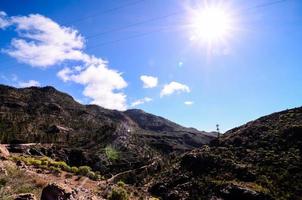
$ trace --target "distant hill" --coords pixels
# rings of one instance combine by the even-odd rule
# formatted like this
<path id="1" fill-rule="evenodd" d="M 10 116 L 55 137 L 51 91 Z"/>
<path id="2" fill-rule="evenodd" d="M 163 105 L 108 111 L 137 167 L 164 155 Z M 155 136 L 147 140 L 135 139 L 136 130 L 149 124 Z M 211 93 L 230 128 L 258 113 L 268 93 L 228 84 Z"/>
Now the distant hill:
<path id="1" fill-rule="evenodd" d="M 210 145 L 203 146 L 202 148 L 194 150 L 174 160 L 175 161 L 159 174 L 154 177 L 150 189 L 152 193 L 165 199 L 188 199 L 192 200 L 209 199 L 217 199 L 230 200 L 239 199 L 252 200 L 281 199 L 299 200 L 302 196 L 302 162 L 301 158 L 302 154 L 302 107 L 276 113 L 263 117 L 239 127 L 233 129 L 224 134 L 220 139 L 213 140 Z"/>
<path id="2" fill-rule="evenodd" d="M 205 132 L 199 131 L 195 129 L 183 127 L 166 119 L 145 112 L 141 110 L 128 110 L 124 112 L 113 110 L 109 110 L 96 105 L 82 105 L 77 102 L 69 95 L 61 92 L 52 87 L 33 87 L 20 89 L 2 85 L 0 85 L 0 139 L 1 143 L 11 143 L 15 144 L 34 143 L 38 143 L 25 150 L 33 154 L 43 154 L 65 161 L 71 165 L 82 165 L 86 164 L 91 166 L 95 169 L 104 172 L 116 172 L 142 165 L 156 157 L 166 156 L 171 153 L 180 152 L 184 152 L 209 143 L 214 137 Z"/>

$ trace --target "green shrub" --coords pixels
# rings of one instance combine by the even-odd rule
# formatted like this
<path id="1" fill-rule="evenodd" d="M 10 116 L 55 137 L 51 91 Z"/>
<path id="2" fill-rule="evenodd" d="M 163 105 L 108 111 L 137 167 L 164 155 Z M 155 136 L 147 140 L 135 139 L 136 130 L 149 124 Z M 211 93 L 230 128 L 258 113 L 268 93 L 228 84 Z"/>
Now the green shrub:
<path id="1" fill-rule="evenodd" d="M 125 183 L 124 182 L 120 180 L 120 181 L 117 182 L 117 185 L 120 187 L 124 188 L 125 187 Z"/>
<path id="2" fill-rule="evenodd" d="M 59 161 L 61 162 L 57 162 L 58 166 L 62 169 L 65 169 L 69 167 L 64 161 Z"/>
<path id="3" fill-rule="evenodd" d="M 41 165 L 49 165 L 49 161 L 41 160 Z"/>
<path id="4" fill-rule="evenodd" d="M 85 176 L 91 171 L 91 168 L 88 166 L 80 166 L 78 169 L 78 173 L 77 174 Z"/>
<path id="5" fill-rule="evenodd" d="M 42 162 L 39 160 L 31 159 L 29 162 L 30 164 L 38 167 L 41 166 Z"/>
<path id="6" fill-rule="evenodd" d="M 110 200 L 127 200 L 129 199 L 129 195 L 127 191 L 123 188 L 119 187 L 115 188 L 114 188 L 111 192 L 108 198 Z"/>
<path id="7" fill-rule="evenodd" d="M 94 172 L 91 171 L 87 173 L 87 177 L 93 180 L 97 180 L 98 177 L 97 176 Z"/>
<path id="8" fill-rule="evenodd" d="M 49 170 L 56 174 L 60 173 L 61 171 L 61 169 L 57 167 L 51 166 L 50 166 Z"/>
<path id="9" fill-rule="evenodd" d="M 108 159 L 113 161 L 114 160 L 120 159 L 119 158 L 119 152 L 117 150 L 110 146 L 107 146 L 105 149 L 105 153 Z"/>
<path id="10" fill-rule="evenodd" d="M 68 166 L 66 166 L 62 169 L 67 172 L 72 172 L 72 168 L 71 167 L 67 165 Z"/>
<path id="11" fill-rule="evenodd" d="M 71 172 L 75 174 L 77 174 L 79 170 L 77 167 L 73 166 L 72 168 L 71 166 Z"/>

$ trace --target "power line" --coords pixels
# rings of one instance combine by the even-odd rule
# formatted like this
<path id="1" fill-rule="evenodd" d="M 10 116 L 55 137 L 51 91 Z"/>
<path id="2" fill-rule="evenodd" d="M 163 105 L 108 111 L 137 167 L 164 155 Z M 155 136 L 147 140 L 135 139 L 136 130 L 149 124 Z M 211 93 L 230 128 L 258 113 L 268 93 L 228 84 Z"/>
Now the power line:
<path id="1" fill-rule="evenodd" d="M 97 33 L 93 35 L 86 37 L 87 39 L 94 38 L 98 36 L 114 32 L 117 32 L 121 30 L 128 29 L 128 28 L 140 25 L 147 23 L 153 22 L 168 18 L 172 16 L 178 15 L 182 13 L 184 11 L 177 11 L 170 13 L 166 15 L 158 16 L 160 17 L 149 18 L 149 19 L 134 23 L 130 24 L 129 24 L 125 26 L 120 27 L 105 31 Z"/>
<path id="2" fill-rule="evenodd" d="M 182 12 L 183 14 L 183 10 L 179 10 L 162 16 L 151 18 L 138 22 L 130 24 L 120 27 L 105 31 L 94 34 L 87 37 L 85 38 L 89 39 L 93 38 L 106 34 L 116 32 L 140 25 L 145 24 L 150 22 L 159 21 L 163 19 L 169 18 L 169 17 L 181 14 Z M 278 1 L 274 1 L 257 5 L 256 6 L 244 9 L 241 10 L 243 11 L 247 11 L 255 9 L 267 7 L 280 3 L 287 1 L 289 0 L 276 0 Z"/>
<path id="3" fill-rule="evenodd" d="M 253 7 L 247 8 L 242 11 L 246 11 L 256 9 L 267 7 L 277 4 L 282 3 L 287 1 L 289 0 L 275 0 L 277 1 L 273 1 L 265 3 L 260 4 Z"/>
<path id="4" fill-rule="evenodd" d="M 67 23 L 65 23 L 65 25 L 72 24 L 87 20 L 88 19 L 96 17 L 100 15 L 101 15 L 112 12 L 123 9 L 127 7 L 133 6 L 143 2 L 147 0 L 135 0 L 137 1 L 133 1 L 116 7 L 107 9 L 108 10 L 104 10 L 98 13 L 95 13 L 91 15 L 70 21 Z"/>
<path id="5" fill-rule="evenodd" d="M 102 35 L 114 32 L 117 32 L 121 30 L 127 29 L 131 27 L 133 27 L 137 25 L 141 25 L 150 22 L 158 21 L 162 19 L 168 18 L 172 16 L 181 14 L 184 11 L 182 10 L 178 10 L 163 16 L 151 18 L 140 22 L 138 22 L 121 27 L 102 32 L 86 37 L 87 39 L 96 37 Z M 154 33 L 162 31 L 162 29 L 158 30 L 155 30 L 148 32 L 143 33 L 127 37 L 106 42 L 103 42 L 86 49 L 93 49 L 97 47 L 103 46 L 123 41 L 145 36 Z M 289 0 L 276 0 L 278 1 L 273 1 L 265 3 L 260 4 L 250 8 L 242 9 L 242 11 L 248 11 L 261 8 L 267 7 L 280 3 L 282 3 Z"/>
<path id="6" fill-rule="evenodd" d="M 155 33 L 163 31 L 169 29 L 167 28 L 160 28 L 162 29 L 153 30 L 151 31 L 138 34 L 127 37 L 122 38 L 114 40 L 108 41 L 101 43 L 95 45 L 88 48 L 86 49 L 89 50 L 94 49 L 98 47 L 107 45 L 115 43 L 122 41 L 124 41 L 136 38 L 142 37 Z"/>
<path id="7" fill-rule="evenodd" d="M 138 22 L 130 24 L 120 27 L 105 31 L 86 37 L 87 39 L 94 38 L 98 36 L 110 33 L 116 32 L 140 25 L 168 18 L 172 16 L 178 15 L 184 12 L 182 11 L 184 10 L 178 10 L 162 16 L 151 18 Z M 163 31 L 163 29 L 157 29 L 159 30 L 154 30 L 134 35 L 127 37 L 109 41 L 100 43 L 86 49 L 93 49 L 98 47 L 107 45 L 123 41 L 146 36 L 151 34 L 154 33 Z M 277 0 L 275 1 L 264 3 L 248 8 L 244 9 L 241 10 L 244 11 L 248 11 L 252 10 L 271 6 L 277 4 L 285 2 L 290 0 Z M 138 1 L 135 1 L 131 3 L 118 7 L 110 9 L 103 12 L 110 12 L 114 10 L 129 6 L 130 5 L 136 4 L 146 0 L 142 0 Z"/>

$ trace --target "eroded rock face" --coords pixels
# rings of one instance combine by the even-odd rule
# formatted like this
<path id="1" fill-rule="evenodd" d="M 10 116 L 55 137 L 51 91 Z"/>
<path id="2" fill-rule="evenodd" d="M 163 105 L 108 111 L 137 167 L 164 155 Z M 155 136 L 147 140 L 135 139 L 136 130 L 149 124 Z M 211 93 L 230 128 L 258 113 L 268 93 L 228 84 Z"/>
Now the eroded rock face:
<path id="1" fill-rule="evenodd" d="M 18 194 L 15 198 L 14 200 L 37 200 L 35 196 L 33 194 L 29 193 L 24 193 L 26 194 Z"/>
<path id="2" fill-rule="evenodd" d="M 41 200 L 71 200 L 72 198 L 72 194 L 71 190 L 55 183 L 53 183 L 48 185 L 43 189 L 41 197 Z"/>

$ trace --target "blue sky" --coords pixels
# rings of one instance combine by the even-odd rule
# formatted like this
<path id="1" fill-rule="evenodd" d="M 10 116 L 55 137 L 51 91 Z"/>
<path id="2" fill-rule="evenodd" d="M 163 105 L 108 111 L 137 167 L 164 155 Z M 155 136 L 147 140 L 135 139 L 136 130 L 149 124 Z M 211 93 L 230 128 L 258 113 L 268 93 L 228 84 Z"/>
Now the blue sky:
<path id="1" fill-rule="evenodd" d="M 293 107 L 301 106 L 302 94 L 302 2 L 298 0 L 290 0 L 270 5 L 271 0 L 256 0 L 252 1 L 234 0 L 224 5 L 232 15 L 233 22 L 232 29 L 224 39 L 217 42 L 211 49 L 204 43 L 190 39 L 192 31 L 189 25 L 192 17 L 190 10 L 205 5 L 197 1 L 165 0 L 144 0 L 140 1 L 120 0 L 108 1 L 86 0 L 53 0 L 49 1 L 31 0 L 26 1 L 12 0 L 4 0 L 0 2 L 1 19 L 8 21 L 9 25 L 0 25 L 0 83 L 20 87 L 37 84 L 41 86 L 51 85 L 62 91 L 69 93 L 76 99 L 84 103 L 94 103 L 111 108 L 115 106 L 119 109 L 139 108 L 151 113 L 165 117 L 183 125 L 209 131 L 215 130 L 217 122 L 224 131 L 270 113 Z M 30 55 L 32 48 L 25 45 L 37 42 L 37 33 L 29 29 L 36 25 L 41 28 L 37 20 L 44 20 L 47 44 L 45 51 L 38 51 Z M 61 46 L 57 46 L 53 49 L 48 48 L 51 42 L 59 43 L 70 50 L 64 57 L 49 55 L 57 50 L 62 50 Z M 69 69 L 71 73 L 65 73 L 65 79 L 57 74 L 64 69 Z M 12 39 L 23 40 L 26 44 L 13 44 Z M 48 63 L 38 60 L 39 56 L 50 59 Z M 47 28 L 53 24 L 58 24 L 57 29 Z M 140 78 L 144 75 L 148 77 L 145 83 Z M 58 32 L 49 34 L 49 30 L 57 30 Z M 69 40 L 68 45 L 59 42 Z M 23 35 L 32 34 L 30 39 Z M 28 25 L 28 20 L 35 24 Z M 27 29 L 23 29 L 26 22 Z M 68 31 L 63 27 L 69 27 Z"/>

